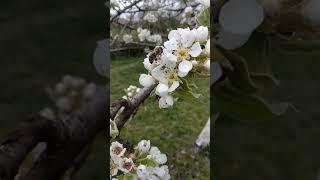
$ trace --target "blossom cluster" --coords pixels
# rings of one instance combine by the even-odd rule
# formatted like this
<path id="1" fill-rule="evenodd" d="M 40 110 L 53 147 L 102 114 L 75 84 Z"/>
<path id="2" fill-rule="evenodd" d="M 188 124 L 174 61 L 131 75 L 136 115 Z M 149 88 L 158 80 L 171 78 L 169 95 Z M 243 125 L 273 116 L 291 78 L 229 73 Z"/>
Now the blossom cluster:
<path id="1" fill-rule="evenodd" d="M 170 179 L 169 169 L 167 165 L 163 165 L 167 162 L 167 156 L 160 151 L 158 147 L 154 146 L 151 147 L 150 140 L 141 140 L 138 144 L 134 149 L 132 153 L 124 147 L 124 145 L 116 141 L 111 143 L 110 150 L 110 179 L 115 180 L 122 178 L 126 178 L 144 180 L 148 180 L 152 179 L 157 180 L 166 180 Z"/>
<path id="2" fill-rule="evenodd" d="M 124 89 L 124 90 L 126 94 L 126 95 L 121 98 L 125 99 L 129 100 L 141 91 L 141 90 L 142 89 L 135 86 L 131 85 L 126 89 Z"/>
<path id="3" fill-rule="evenodd" d="M 162 42 L 162 36 L 159 34 L 153 33 L 153 34 L 147 29 L 143 29 L 139 27 L 137 30 L 138 36 L 138 38 L 140 42 L 144 42 L 144 41 L 156 44 L 156 45 L 160 45 Z M 131 34 L 124 34 L 122 37 L 122 39 L 125 44 L 129 44 L 134 42 L 134 36 Z M 118 38 L 117 34 L 113 39 L 116 38 Z"/>
<path id="4" fill-rule="evenodd" d="M 127 44 L 134 42 L 133 41 L 133 36 L 130 34 L 124 34 L 123 37 L 123 41 Z"/>
<path id="5" fill-rule="evenodd" d="M 175 91 L 183 90 L 182 83 L 188 83 L 187 80 L 188 74 L 193 73 L 201 73 L 205 69 L 208 73 L 210 66 L 210 39 L 207 27 L 201 26 L 191 30 L 189 28 L 173 30 L 168 33 L 168 41 L 164 42 L 164 46 L 158 46 L 153 51 L 148 54 L 143 63 L 145 68 L 148 70 L 148 74 L 141 74 L 139 80 L 140 84 L 144 87 L 148 87 L 157 84 L 155 92 L 160 98 L 159 101 L 159 108 L 166 108 L 172 106 L 174 103 L 173 95 Z"/>
<path id="6" fill-rule="evenodd" d="M 63 119 L 68 116 L 71 112 L 78 110 L 82 104 L 88 101 L 93 97 L 95 93 L 97 88 L 96 84 L 92 83 L 87 83 L 83 78 L 70 76 L 71 75 L 67 75 L 62 78 L 61 82 L 57 83 L 54 88 L 47 88 L 47 92 L 50 98 L 55 104 L 54 108 L 47 107 L 40 111 L 41 115 L 49 119 L 54 119 L 56 118 Z"/>
<path id="7" fill-rule="evenodd" d="M 141 28 L 140 27 L 137 29 L 138 35 L 138 37 L 141 42 L 146 41 L 154 43 L 158 45 L 162 43 L 162 36 L 159 34 L 151 34 L 150 30 Z"/>
<path id="8" fill-rule="evenodd" d="M 189 24 L 187 25 L 192 25 L 196 24 L 196 17 L 195 19 L 196 12 L 192 7 L 188 6 L 189 7 L 186 7 L 181 15 L 181 20 L 182 18 L 181 22 L 184 23 Z"/>
<path id="9" fill-rule="evenodd" d="M 151 13 L 147 13 L 144 17 L 143 20 L 145 20 L 149 22 L 150 23 L 154 23 L 158 21 L 158 19 L 155 15 Z"/>

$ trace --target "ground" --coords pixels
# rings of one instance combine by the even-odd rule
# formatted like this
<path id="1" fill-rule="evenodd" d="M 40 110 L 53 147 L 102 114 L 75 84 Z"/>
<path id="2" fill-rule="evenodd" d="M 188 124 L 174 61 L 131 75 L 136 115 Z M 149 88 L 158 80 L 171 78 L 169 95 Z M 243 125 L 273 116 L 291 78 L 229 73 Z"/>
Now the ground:
<path id="1" fill-rule="evenodd" d="M 159 147 L 160 151 L 167 154 L 170 173 L 173 180 L 186 180 L 190 179 L 205 180 L 209 180 L 209 156 L 208 151 L 201 151 L 195 162 L 191 157 L 191 151 L 195 140 L 207 121 L 209 114 L 210 105 L 209 98 L 210 94 L 209 87 L 209 78 L 197 79 L 198 90 L 203 95 L 199 98 L 191 101 L 185 100 L 181 100 L 174 104 L 173 108 L 163 109 L 159 109 L 157 100 L 155 96 L 149 97 L 144 104 L 140 107 L 138 112 L 131 121 L 128 122 L 122 132 L 121 137 L 128 140 L 131 144 L 137 144 L 142 139 L 150 139 L 152 144 Z M 139 86 L 139 75 L 147 72 L 142 64 L 144 57 L 113 57 L 111 65 L 111 101 L 116 100 L 124 95 L 124 89 L 131 85 Z"/>

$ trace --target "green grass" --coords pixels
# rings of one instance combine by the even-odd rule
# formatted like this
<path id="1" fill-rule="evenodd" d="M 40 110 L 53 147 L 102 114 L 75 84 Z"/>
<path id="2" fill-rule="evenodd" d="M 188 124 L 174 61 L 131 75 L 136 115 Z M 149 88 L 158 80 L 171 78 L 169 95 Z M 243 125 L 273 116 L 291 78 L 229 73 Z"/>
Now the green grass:
<path id="1" fill-rule="evenodd" d="M 197 79 L 198 90 L 203 95 L 199 98 L 191 101 L 185 100 L 180 100 L 174 104 L 173 108 L 165 109 L 159 109 L 155 95 L 150 97 L 140 107 L 138 112 L 131 121 L 128 122 L 121 134 L 121 138 L 127 139 L 132 144 L 137 144 L 142 139 L 150 139 L 152 145 L 158 146 L 161 151 L 167 154 L 170 172 L 172 179 L 181 180 L 194 179 L 205 180 L 209 179 L 209 157 L 207 151 L 201 151 L 196 160 L 192 160 L 191 153 L 193 143 L 208 119 L 210 106 L 209 97 L 209 78 Z M 111 65 L 111 100 L 114 101 L 124 95 L 124 89 L 131 85 L 139 86 L 139 75 L 146 72 L 142 63 L 144 57 L 134 57 L 130 58 L 124 57 L 113 57 Z"/>

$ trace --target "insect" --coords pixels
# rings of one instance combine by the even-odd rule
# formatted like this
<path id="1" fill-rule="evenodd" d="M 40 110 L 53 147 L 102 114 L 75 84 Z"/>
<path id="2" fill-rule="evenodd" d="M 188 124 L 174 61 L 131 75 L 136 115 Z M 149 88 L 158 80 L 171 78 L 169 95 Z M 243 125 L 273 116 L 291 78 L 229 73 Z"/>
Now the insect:
<path id="1" fill-rule="evenodd" d="M 155 61 L 159 61 L 162 53 L 163 51 L 162 47 L 155 47 L 149 54 L 149 61 L 151 64 Z"/>

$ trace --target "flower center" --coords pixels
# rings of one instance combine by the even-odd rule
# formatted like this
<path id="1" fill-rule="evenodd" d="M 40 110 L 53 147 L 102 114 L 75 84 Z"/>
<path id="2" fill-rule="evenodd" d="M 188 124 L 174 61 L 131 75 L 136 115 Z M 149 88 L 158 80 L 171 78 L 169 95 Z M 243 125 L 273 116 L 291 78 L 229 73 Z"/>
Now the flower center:
<path id="1" fill-rule="evenodd" d="M 190 58 L 190 54 L 189 56 L 188 49 L 186 48 L 181 48 L 177 50 L 175 54 L 177 57 L 179 61 L 185 60 L 189 60 Z"/>
<path id="2" fill-rule="evenodd" d="M 119 155 L 121 153 L 122 149 L 122 148 L 118 146 L 114 148 L 113 151 L 114 154 Z"/>
<path id="3" fill-rule="evenodd" d="M 171 80 L 176 80 L 178 77 L 175 69 L 171 68 L 167 68 L 167 66 L 164 70 L 164 72 L 167 80 L 168 78 L 169 82 Z"/>
<path id="4" fill-rule="evenodd" d="M 129 161 L 130 162 L 126 162 L 123 164 L 123 168 L 129 170 L 131 169 L 132 165 L 133 164 Z"/>

